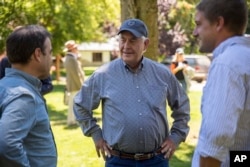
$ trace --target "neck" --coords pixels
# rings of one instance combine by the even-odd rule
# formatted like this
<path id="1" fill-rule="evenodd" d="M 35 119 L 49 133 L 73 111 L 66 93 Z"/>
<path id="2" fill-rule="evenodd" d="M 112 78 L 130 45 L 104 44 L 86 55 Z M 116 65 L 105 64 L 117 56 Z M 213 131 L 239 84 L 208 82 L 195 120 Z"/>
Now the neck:
<path id="1" fill-rule="evenodd" d="M 31 65 L 29 64 L 24 64 L 26 65 L 20 64 L 12 64 L 12 68 L 16 69 L 20 71 L 24 72 L 37 78 L 39 78 L 39 75 L 35 69 L 36 68 L 31 67 Z"/>

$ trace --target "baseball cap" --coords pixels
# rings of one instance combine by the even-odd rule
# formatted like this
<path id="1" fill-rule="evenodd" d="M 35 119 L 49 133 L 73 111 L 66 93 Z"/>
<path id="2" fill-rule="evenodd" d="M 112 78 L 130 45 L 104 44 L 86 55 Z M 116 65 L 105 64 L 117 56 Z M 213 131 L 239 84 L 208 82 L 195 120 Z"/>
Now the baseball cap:
<path id="1" fill-rule="evenodd" d="M 138 37 L 142 37 L 143 36 L 148 37 L 148 31 L 147 27 L 144 22 L 138 19 L 127 19 L 129 20 L 125 20 L 122 24 L 119 30 L 118 34 L 119 34 L 123 31 L 127 31 L 131 32 L 134 36 Z"/>
<path id="2" fill-rule="evenodd" d="M 184 52 L 183 48 L 178 48 L 176 51 L 177 54 L 184 54 Z"/>

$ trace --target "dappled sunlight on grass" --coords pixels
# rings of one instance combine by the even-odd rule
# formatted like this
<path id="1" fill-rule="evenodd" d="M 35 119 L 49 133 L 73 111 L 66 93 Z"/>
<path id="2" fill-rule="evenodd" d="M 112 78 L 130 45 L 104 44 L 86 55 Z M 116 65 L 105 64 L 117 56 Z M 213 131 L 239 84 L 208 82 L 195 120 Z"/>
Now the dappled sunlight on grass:
<path id="1" fill-rule="evenodd" d="M 190 145 L 186 143 L 181 143 L 179 147 L 170 161 L 170 166 L 173 167 L 190 167 L 191 165 L 191 158 L 193 154 L 194 146 Z"/>
<path id="2" fill-rule="evenodd" d="M 50 93 L 46 95 L 45 96 L 47 103 L 48 109 L 49 107 L 49 112 L 50 120 L 54 122 L 55 123 L 62 122 L 60 121 L 65 121 L 67 116 L 67 106 L 63 104 L 63 95 L 64 87 L 66 87 L 62 84 L 55 84 L 54 82 L 54 87 L 53 92 Z"/>
<path id="3" fill-rule="evenodd" d="M 53 128 L 57 145 L 58 151 L 58 167 L 99 167 L 103 166 L 104 163 L 102 159 L 97 157 L 92 139 L 87 137 L 83 136 L 82 132 L 80 128 L 69 129 L 65 129 L 65 127 L 60 125 L 54 125 Z"/>

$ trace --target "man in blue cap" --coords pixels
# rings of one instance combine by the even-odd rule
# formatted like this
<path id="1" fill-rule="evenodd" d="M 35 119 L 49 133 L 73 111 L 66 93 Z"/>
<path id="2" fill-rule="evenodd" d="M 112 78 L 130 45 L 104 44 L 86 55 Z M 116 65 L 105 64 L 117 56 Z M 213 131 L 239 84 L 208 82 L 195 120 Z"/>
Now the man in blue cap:
<path id="1" fill-rule="evenodd" d="M 74 100 L 74 112 L 85 136 L 90 136 L 93 138 L 98 156 L 102 156 L 106 161 L 106 167 L 127 166 L 133 166 L 142 167 L 146 166 L 163 167 L 168 167 L 169 160 L 174 153 L 179 144 L 185 140 L 189 131 L 188 122 L 190 118 L 190 111 L 189 100 L 185 92 L 181 87 L 173 74 L 164 66 L 143 56 L 148 47 L 149 43 L 147 26 L 140 19 L 127 19 L 121 26 L 118 33 L 119 37 L 119 46 L 121 57 L 114 60 L 109 63 L 102 66 L 98 69 L 86 80 L 81 89 L 77 94 Z M 97 119 L 94 119 L 93 110 L 97 109 L 102 101 L 102 129 L 97 123 Z M 171 127 L 169 127 L 166 109 L 168 103 L 172 111 L 173 122 Z"/>

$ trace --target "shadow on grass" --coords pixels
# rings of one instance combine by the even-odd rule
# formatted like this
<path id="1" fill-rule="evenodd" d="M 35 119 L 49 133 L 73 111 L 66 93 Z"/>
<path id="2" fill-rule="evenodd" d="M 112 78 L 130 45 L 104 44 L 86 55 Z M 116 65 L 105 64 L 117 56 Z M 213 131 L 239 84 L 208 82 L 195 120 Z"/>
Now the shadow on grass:
<path id="1" fill-rule="evenodd" d="M 74 129 L 79 127 L 79 125 L 67 126 L 67 124 L 66 119 L 67 121 L 68 106 L 64 105 L 63 102 L 63 98 L 65 87 L 65 85 L 64 84 L 60 84 L 56 83 L 55 82 L 53 91 L 47 95 L 46 94 L 46 99 L 47 103 L 49 116 L 51 121 L 53 122 L 53 126 L 64 126 L 64 129 Z M 94 116 L 96 117 L 98 122 L 101 120 L 101 113 L 96 110 L 94 112 Z"/>
<path id="2" fill-rule="evenodd" d="M 65 87 L 65 85 L 63 84 L 58 84 L 53 83 L 54 87 L 52 92 L 46 95 L 46 97 L 45 97 L 47 101 L 48 111 L 50 119 L 53 123 L 53 126 L 67 126 L 66 122 L 67 116 L 67 105 L 66 107 L 63 103 L 63 95 Z"/>
<path id="3" fill-rule="evenodd" d="M 68 109 L 61 110 L 59 111 L 55 109 L 54 105 L 48 105 L 49 114 L 50 118 L 50 120 L 54 122 L 55 125 L 58 125 L 66 123 L 67 115 L 66 116 L 67 110 Z"/>
<path id="4" fill-rule="evenodd" d="M 57 92 L 63 93 L 65 88 L 65 85 L 64 84 L 54 83 L 53 82 L 54 87 L 52 93 L 59 93 Z"/>

